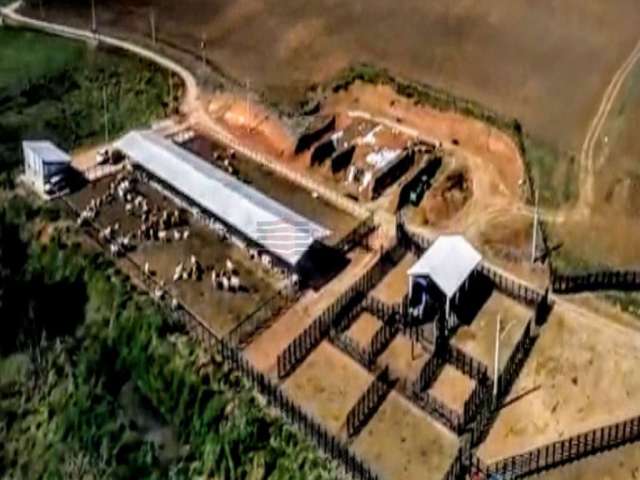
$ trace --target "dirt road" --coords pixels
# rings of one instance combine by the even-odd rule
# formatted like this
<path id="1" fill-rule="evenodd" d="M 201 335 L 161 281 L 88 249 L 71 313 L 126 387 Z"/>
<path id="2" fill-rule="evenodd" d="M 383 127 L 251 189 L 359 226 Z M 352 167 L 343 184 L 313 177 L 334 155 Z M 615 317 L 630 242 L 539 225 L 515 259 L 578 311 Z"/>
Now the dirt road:
<path id="1" fill-rule="evenodd" d="M 625 80 L 633 68 L 640 58 L 640 40 L 631 53 L 612 78 L 610 83 L 605 91 L 597 113 L 591 123 L 581 150 L 580 160 L 579 181 L 578 186 L 580 193 L 576 208 L 577 213 L 587 214 L 594 201 L 595 165 L 594 152 L 595 146 L 600 136 L 607 117 Z"/>

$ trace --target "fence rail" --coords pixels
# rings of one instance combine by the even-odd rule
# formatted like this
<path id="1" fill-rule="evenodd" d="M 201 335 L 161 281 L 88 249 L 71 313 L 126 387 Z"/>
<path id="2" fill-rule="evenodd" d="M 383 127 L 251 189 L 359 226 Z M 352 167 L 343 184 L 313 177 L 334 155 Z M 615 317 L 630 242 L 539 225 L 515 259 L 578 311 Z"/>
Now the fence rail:
<path id="1" fill-rule="evenodd" d="M 346 253 L 352 250 L 356 246 L 362 244 L 363 240 L 367 237 L 377 228 L 374 219 L 373 214 L 370 214 L 357 225 L 346 235 L 341 239 L 334 246 L 336 249 Z"/>
<path id="2" fill-rule="evenodd" d="M 620 290 L 631 291 L 640 290 L 640 271 L 620 270 L 600 271 L 574 275 L 566 274 L 559 274 L 552 270 L 551 275 L 551 286 L 553 291 L 557 293 L 576 293 L 589 291 L 610 290 Z"/>
<path id="3" fill-rule="evenodd" d="M 508 296 L 516 300 L 531 306 L 538 304 L 544 295 L 544 293 L 506 276 L 484 262 L 480 267 L 480 271 L 490 279 L 498 290 Z"/>
<path id="4" fill-rule="evenodd" d="M 347 415 L 347 433 L 350 438 L 357 435 L 367 423 L 375 414 L 386 398 L 393 387 L 393 383 L 390 378 L 388 365 L 377 374 L 372 382 Z"/>
<path id="5" fill-rule="evenodd" d="M 634 417 L 617 423 L 598 428 L 555 442 L 540 447 L 487 465 L 479 457 L 474 457 L 472 461 L 472 471 L 481 478 L 489 478 L 500 475 L 504 478 L 518 478 L 558 466 L 600 452 L 635 441 L 640 440 L 640 417 Z"/>
<path id="6" fill-rule="evenodd" d="M 289 375 L 328 334 L 333 329 L 343 329 L 345 321 L 351 321 L 354 317 L 354 308 L 365 299 L 367 294 L 386 274 L 397 262 L 396 258 L 400 252 L 397 244 L 381 253 L 377 261 L 366 271 L 316 318 L 311 324 L 292 341 L 278 357 L 277 362 L 277 370 L 279 378 L 283 378 Z"/>

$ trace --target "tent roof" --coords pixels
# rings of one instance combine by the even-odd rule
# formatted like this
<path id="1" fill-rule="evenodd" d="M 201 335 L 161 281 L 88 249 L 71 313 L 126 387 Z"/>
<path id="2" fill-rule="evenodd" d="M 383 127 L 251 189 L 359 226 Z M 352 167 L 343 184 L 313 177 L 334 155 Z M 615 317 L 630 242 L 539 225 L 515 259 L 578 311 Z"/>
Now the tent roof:
<path id="1" fill-rule="evenodd" d="M 267 196 L 158 134 L 148 130 L 130 132 L 114 144 L 135 163 L 136 163 L 248 237 L 282 259 L 291 266 L 295 266 L 314 241 L 329 235 L 330 231 L 298 214 Z"/>
<path id="2" fill-rule="evenodd" d="M 442 235 L 432 244 L 422 256 L 408 271 L 409 276 L 428 276 L 434 281 L 447 297 L 452 297 L 470 274 L 480 262 L 482 258 L 481 254 L 461 235 Z"/>
<path id="3" fill-rule="evenodd" d="M 22 144 L 24 149 L 34 152 L 39 158 L 48 163 L 70 163 L 71 161 L 69 154 L 63 151 L 50 141 L 44 140 L 38 141 L 23 141 Z"/>

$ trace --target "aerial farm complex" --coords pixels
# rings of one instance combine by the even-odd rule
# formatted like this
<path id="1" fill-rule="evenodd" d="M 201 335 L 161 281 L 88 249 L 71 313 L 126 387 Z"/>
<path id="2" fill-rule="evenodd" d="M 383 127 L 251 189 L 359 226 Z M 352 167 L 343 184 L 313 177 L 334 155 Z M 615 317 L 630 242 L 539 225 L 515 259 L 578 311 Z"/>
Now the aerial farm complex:
<path id="1" fill-rule="evenodd" d="M 175 116 L 112 138 L 96 148 L 67 154 L 48 142 L 24 141 L 24 180 L 45 199 L 62 203 L 83 231 L 143 288 L 186 324 L 206 352 L 221 356 L 248 379 L 269 405 L 311 439 L 348 477 L 360 480 L 516 479 L 535 475 L 542 480 L 640 480 L 640 334 L 637 318 L 610 303 L 611 297 L 640 289 L 640 271 L 609 266 L 576 275 L 563 272 L 553 262 L 562 246 L 549 231 L 561 229 L 575 212 L 540 207 L 541 181 L 529 165 L 522 126 L 460 108 L 433 107 L 408 87 L 358 78 L 315 95 L 310 107 L 288 116 L 256 100 L 243 90 L 199 91 L 195 79 L 169 60 L 165 62 L 184 82 L 183 102 Z"/>

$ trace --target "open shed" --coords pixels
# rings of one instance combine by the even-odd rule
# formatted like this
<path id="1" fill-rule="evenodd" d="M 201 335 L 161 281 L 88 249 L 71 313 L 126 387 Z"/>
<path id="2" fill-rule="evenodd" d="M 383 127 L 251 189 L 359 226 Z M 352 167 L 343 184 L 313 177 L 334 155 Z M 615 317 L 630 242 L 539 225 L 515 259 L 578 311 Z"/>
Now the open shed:
<path id="1" fill-rule="evenodd" d="M 457 306 L 472 286 L 472 283 L 478 272 L 478 267 L 482 260 L 482 256 L 462 235 L 442 235 L 436 240 L 407 272 L 410 278 L 410 299 L 411 315 L 415 318 L 424 318 L 428 310 L 444 308 L 448 327 L 452 327 L 456 320 L 455 316 L 452 312 L 452 307 Z"/>

